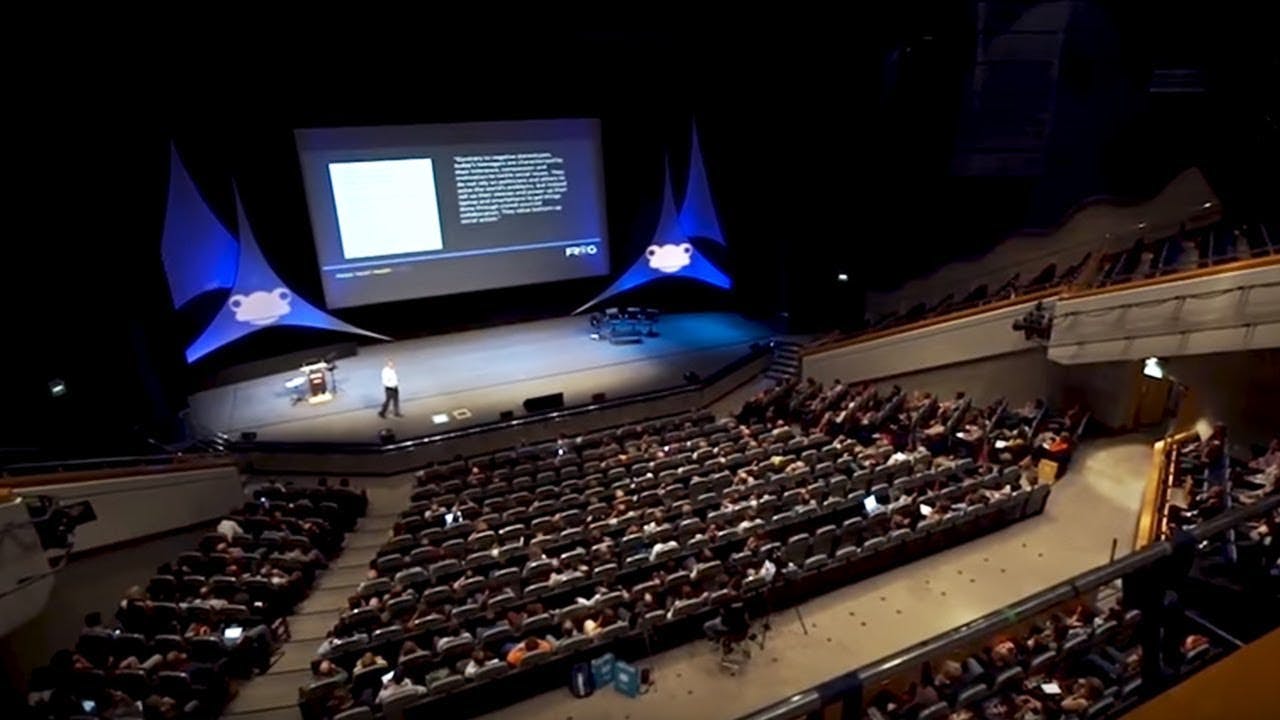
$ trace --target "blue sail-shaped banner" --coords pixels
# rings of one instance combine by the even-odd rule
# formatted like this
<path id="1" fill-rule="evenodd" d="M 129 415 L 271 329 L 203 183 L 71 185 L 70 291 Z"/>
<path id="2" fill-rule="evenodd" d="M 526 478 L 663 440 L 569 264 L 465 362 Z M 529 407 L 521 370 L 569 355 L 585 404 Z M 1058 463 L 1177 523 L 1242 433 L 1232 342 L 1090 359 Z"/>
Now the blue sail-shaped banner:
<path id="1" fill-rule="evenodd" d="M 693 238 L 706 238 L 725 245 L 725 240 L 717 218 L 701 154 L 696 125 L 692 130 L 689 171 L 684 200 L 681 206 L 678 218 L 679 225 L 686 237 Z"/>
<path id="2" fill-rule="evenodd" d="M 385 340 L 391 338 L 358 328 L 321 311 L 288 288 L 266 261 L 257 244 L 237 194 L 236 198 L 240 240 L 239 259 L 230 295 L 207 329 L 186 351 L 187 362 L 193 362 L 216 349 L 258 330 L 273 326 L 301 326 L 352 333 Z"/>
<path id="3" fill-rule="evenodd" d="M 609 297 L 663 277 L 681 277 L 702 282 L 725 289 L 732 287 L 731 279 L 698 251 L 683 232 L 678 222 L 668 173 L 665 182 L 661 214 L 651 242 L 637 261 L 601 294 L 574 312 L 581 312 Z"/>
<path id="4" fill-rule="evenodd" d="M 162 258 L 175 308 L 180 307 L 203 292 L 231 287 L 236 277 L 238 248 L 235 240 L 209 208 L 181 161 L 175 146 L 170 144 L 170 178 L 161 247 Z"/>

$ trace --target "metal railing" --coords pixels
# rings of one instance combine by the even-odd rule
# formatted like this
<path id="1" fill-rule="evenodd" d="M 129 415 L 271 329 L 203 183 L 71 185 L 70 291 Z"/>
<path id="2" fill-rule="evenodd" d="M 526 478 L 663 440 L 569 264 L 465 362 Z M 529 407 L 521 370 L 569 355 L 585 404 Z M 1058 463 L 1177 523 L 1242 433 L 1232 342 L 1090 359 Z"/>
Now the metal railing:
<path id="1" fill-rule="evenodd" d="M 906 673 L 916 673 L 923 662 L 935 660 L 953 651 L 987 642 L 1006 628 L 1050 610 L 1063 603 L 1092 593 L 1174 556 L 1178 547 L 1186 548 L 1250 521 L 1280 509 L 1280 496 L 1273 495 L 1252 505 L 1234 509 L 1199 525 L 1186 534 L 1190 543 L 1169 541 L 1157 542 L 1114 562 L 1084 572 L 1064 582 L 1054 585 L 981 617 L 881 659 L 833 678 L 744 716 L 742 720 L 792 720 L 809 717 L 857 718 L 862 716 L 864 689 L 877 687 Z"/>

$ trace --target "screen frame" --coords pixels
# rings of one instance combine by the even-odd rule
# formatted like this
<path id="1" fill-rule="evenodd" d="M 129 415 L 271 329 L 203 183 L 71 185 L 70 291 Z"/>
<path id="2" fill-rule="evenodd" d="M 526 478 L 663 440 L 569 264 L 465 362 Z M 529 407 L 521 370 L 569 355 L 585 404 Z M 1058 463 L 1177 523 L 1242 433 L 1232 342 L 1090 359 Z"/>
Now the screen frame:
<path id="1" fill-rule="evenodd" d="M 489 121 L 473 121 L 394 125 L 303 127 L 293 131 L 310 226 L 317 274 L 326 309 L 362 308 L 385 304 L 449 298 L 457 296 L 595 279 L 612 274 L 613 262 L 607 208 L 607 188 L 601 118 L 597 117 L 566 117 Z M 342 246 L 328 166 L 332 163 L 416 157 L 436 157 L 423 154 L 433 145 L 445 146 L 467 144 L 504 144 L 543 141 L 588 142 L 592 148 L 589 170 L 594 180 L 594 218 L 602 257 L 597 271 L 552 278 L 533 278 L 526 281 L 474 285 L 447 292 L 389 296 L 364 300 L 339 297 L 332 286 L 336 279 L 329 277 L 333 248 Z M 447 244 L 452 223 L 441 217 L 442 233 Z M 436 194 L 452 190 L 437 175 Z M 574 128 L 577 132 L 567 133 L 566 128 Z"/>

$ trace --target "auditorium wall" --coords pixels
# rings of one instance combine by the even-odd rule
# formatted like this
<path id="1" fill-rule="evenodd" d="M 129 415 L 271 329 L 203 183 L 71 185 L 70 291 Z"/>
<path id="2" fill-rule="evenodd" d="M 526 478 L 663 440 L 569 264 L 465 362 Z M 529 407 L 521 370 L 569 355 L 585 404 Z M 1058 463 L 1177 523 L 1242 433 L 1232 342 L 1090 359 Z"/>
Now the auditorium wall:
<path id="1" fill-rule="evenodd" d="M 1221 421 L 1228 425 L 1232 443 L 1264 443 L 1280 434 L 1280 350 L 1272 350 L 1183 356 L 1166 359 L 1165 364 L 1166 375 L 1191 388 L 1190 402 L 1195 403 L 1199 415 L 1213 421 Z"/>
<path id="2" fill-rule="evenodd" d="M 27 495 L 47 495 L 57 498 L 64 504 L 85 500 L 91 502 L 98 519 L 79 528 L 76 533 L 74 550 L 78 552 L 115 544 L 215 520 L 244 501 L 243 488 L 237 467 L 229 465 L 160 474 L 123 476 L 106 479 L 22 488 L 21 493 Z"/>
<path id="3" fill-rule="evenodd" d="M 979 314 L 808 354 L 803 357 L 803 374 L 828 383 L 836 377 L 851 383 L 973 362 L 977 360 L 1033 351 L 1044 357 L 1044 350 L 1012 328 L 1013 323 L 1026 315 L 1035 306 L 1033 301 Z M 1052 312 L 1052 302 L 1045 304 Z"/>

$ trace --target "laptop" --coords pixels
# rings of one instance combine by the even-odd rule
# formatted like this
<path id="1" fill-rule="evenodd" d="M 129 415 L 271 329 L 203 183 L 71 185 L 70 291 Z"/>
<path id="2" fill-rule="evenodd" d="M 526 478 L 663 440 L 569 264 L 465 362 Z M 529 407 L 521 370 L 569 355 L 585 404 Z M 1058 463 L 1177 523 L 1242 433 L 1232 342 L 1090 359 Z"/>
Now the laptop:
<path id="1" fill-rule="evenodd" d="M 243 628 L 239 626 L 229 626 L 223 630 L 222 638 L 225 644 L 229 646 L 235 645 L 243 635 Z"/>

